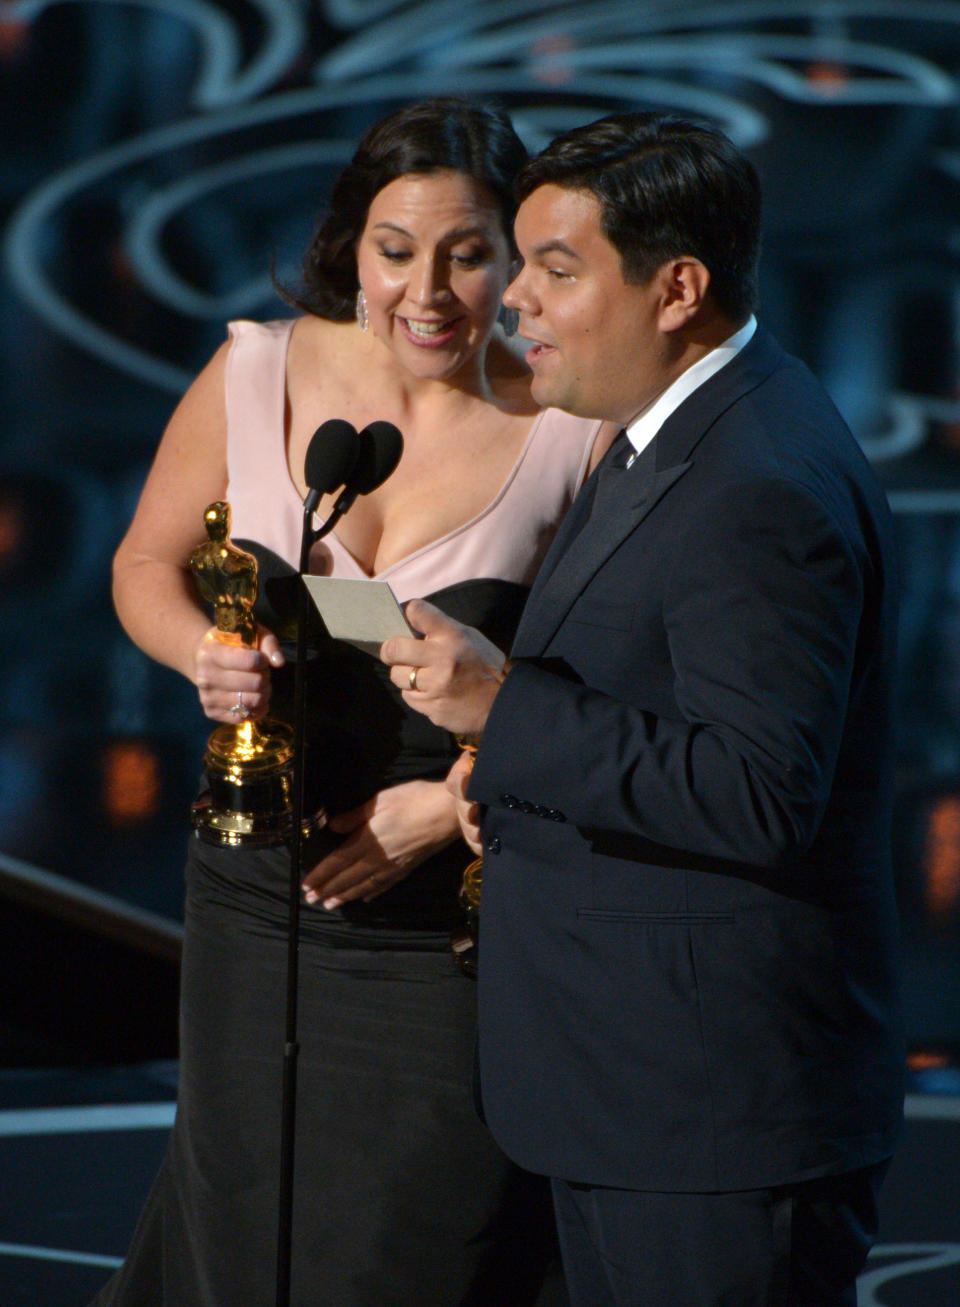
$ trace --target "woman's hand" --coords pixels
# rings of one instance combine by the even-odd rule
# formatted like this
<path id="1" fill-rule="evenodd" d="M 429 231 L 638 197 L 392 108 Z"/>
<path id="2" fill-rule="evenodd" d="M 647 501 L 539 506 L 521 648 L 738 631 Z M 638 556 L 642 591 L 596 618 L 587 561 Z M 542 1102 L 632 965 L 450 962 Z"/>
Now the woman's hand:
<path id="1" fill-rule="evenodd" d="M 302 883 L 306 901 L 331 910 L 353 900 L 369 901 L 402 879 L 430 855 L 450 843 L 459 834 L 454 802 L 443 782 L 415 780 L 379 792 L 358 808 L 338 815 L 329 822 L 330 829 L 346 836 L 342 843 L 311 870 Z"/>
<path id="2" fill-rule="evenodd" d="M 271 691 L 271 668 L 283 666 L 285 659 L 275 635 L 261 626 L 257 648 L 225 643 L 218 638 L 217 628 L 212 627 L 204 635 L 195 651 L 195 682 L 205 714 L 211 720 L 233 724 L 248 719 L 259 719 L 267 713 Z M 239 705 L 243 711 L 234 712 Z"/>

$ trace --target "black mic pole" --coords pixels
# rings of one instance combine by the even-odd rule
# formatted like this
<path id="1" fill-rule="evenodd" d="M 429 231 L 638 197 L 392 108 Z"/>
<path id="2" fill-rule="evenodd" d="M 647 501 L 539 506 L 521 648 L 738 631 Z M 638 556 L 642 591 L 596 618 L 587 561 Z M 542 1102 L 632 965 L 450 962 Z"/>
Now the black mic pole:
<path id="1" fill-rule="evenodd" d="M 282 1088 L 276 1288 L 276 1307 L 290 1306 L 298 1053 L 299 930 L 304 809 L 305 670 L 310 599 L 302 576 L 309 570 L 309 551 L 315 540 L 333 526 L 335 519 L 329 519 L 318 533 L 313 530 L 311 520 L 323 491 L 342 483 L 356 460 L 359 444 L 356 430 L 346 422 L 332 420 L 317 430 L 308 448 L 305 473 L 309 488 L 303 507 L 296 605 L 296 659 L 294 671 L 294 748 L 291 805 L 292 813 L 290 873 L 288 903 L 286 1009 Z"/>
<path id="2" fill-rule="evenodd" d="M 276 1307 L 289 1307 L 290 1285 L 295 1148 L 295 1128 L 298 1054 L 298 988 L 300 904 L 304 803 L 305 671 L 309 598 L 302 575 L 307 571 L 313 534 L 310 521 L 314 507 L 304 506 L 297 594 L 297 632 L 294 677 L 294 749 L 291 806 L 292 810 L 290 877 L 288 900 L 288 932 L 286 1014 L 282 1093 L 279 1222 L 276 1293 Z"/>
<path id="3" fill-rule="evenodd" d="M 285 1041 L 283 1067 L 276 1307 L 289 1307 L 291 1274 L 298 1041 L 297 1035 L 300 901 L 304 806 L 305 674 L 309 596 L 303 577 L 308 572 L 310 547 L 335 526 L 357 497 L 377 487 L 392 473 L 401 455 L 403 441 L 398 429 L 385 422 L 370 423 L 351 443 L 347 424 L 334 420 L 316 432 L 307 456 L 309 492 L 304 502 L 298 575 L 296 661 L 294 672 L 294 751 L 291 804 L 292 820 L 288 918 L 288 940 Z M 324 445 L 316 440 L 323 435 L 343 446 L 342 467 L 351 466 L 332 512 L 317 531 L 310 522 L 322 491 L 312 487 L 326 475 L 337 477 L 341 473 L 321 470 L 319 461 L 311 468 L 311 451 Z"/>

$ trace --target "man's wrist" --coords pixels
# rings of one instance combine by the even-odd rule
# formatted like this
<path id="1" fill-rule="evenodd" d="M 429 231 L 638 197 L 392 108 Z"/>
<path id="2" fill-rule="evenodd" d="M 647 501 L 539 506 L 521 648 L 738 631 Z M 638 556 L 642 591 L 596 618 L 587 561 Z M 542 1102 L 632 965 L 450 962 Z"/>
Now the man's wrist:
<path id="1" fill-rule="evenodd" d="M 482 739 L 483 729 L 473 732 L 456 733 L 455 738 L 459 748 L 469 752 L 476 752 Z M 506 659 L 500 669 L 491 668 L 491 678 L 497 682 L 497 690 L 501 686 L 514 665 L 510 659 Z"/>

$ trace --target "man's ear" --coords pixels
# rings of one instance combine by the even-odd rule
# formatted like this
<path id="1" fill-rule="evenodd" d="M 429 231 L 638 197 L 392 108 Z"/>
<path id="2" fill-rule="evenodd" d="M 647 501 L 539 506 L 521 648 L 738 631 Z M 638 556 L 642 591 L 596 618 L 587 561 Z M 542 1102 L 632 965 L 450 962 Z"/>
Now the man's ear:
<path id="1" fill-rule="evenodd" d="M 662 289 L 660 316 L 660 328 L 665 331 L 674 331 L 686 326 L 702 307 L 710 285 L 710 272 L 701 261 L 691 256 L 682 256 L 666 262 L 659 271 Z"/>

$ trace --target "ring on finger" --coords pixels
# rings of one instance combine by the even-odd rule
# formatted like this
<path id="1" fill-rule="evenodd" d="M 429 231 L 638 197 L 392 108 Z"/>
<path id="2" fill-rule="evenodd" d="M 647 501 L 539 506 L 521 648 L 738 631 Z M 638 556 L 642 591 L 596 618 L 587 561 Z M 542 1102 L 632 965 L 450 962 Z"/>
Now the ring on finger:
<path id="1" fill-rule="evenodd" d="M 409 689 L 415 692 L 418 688 L 417 683 L 418 668 L 412 666 L 409 677 Z"/>
<path id="2" fill-rule="evenodd" d="M 245 704 L 243 698 L 243 693 L 241 690 L 238 694 L 237 701 L 230 709 L 231 714 L 244 721 L 250 716 L 250 710 Z"/>

